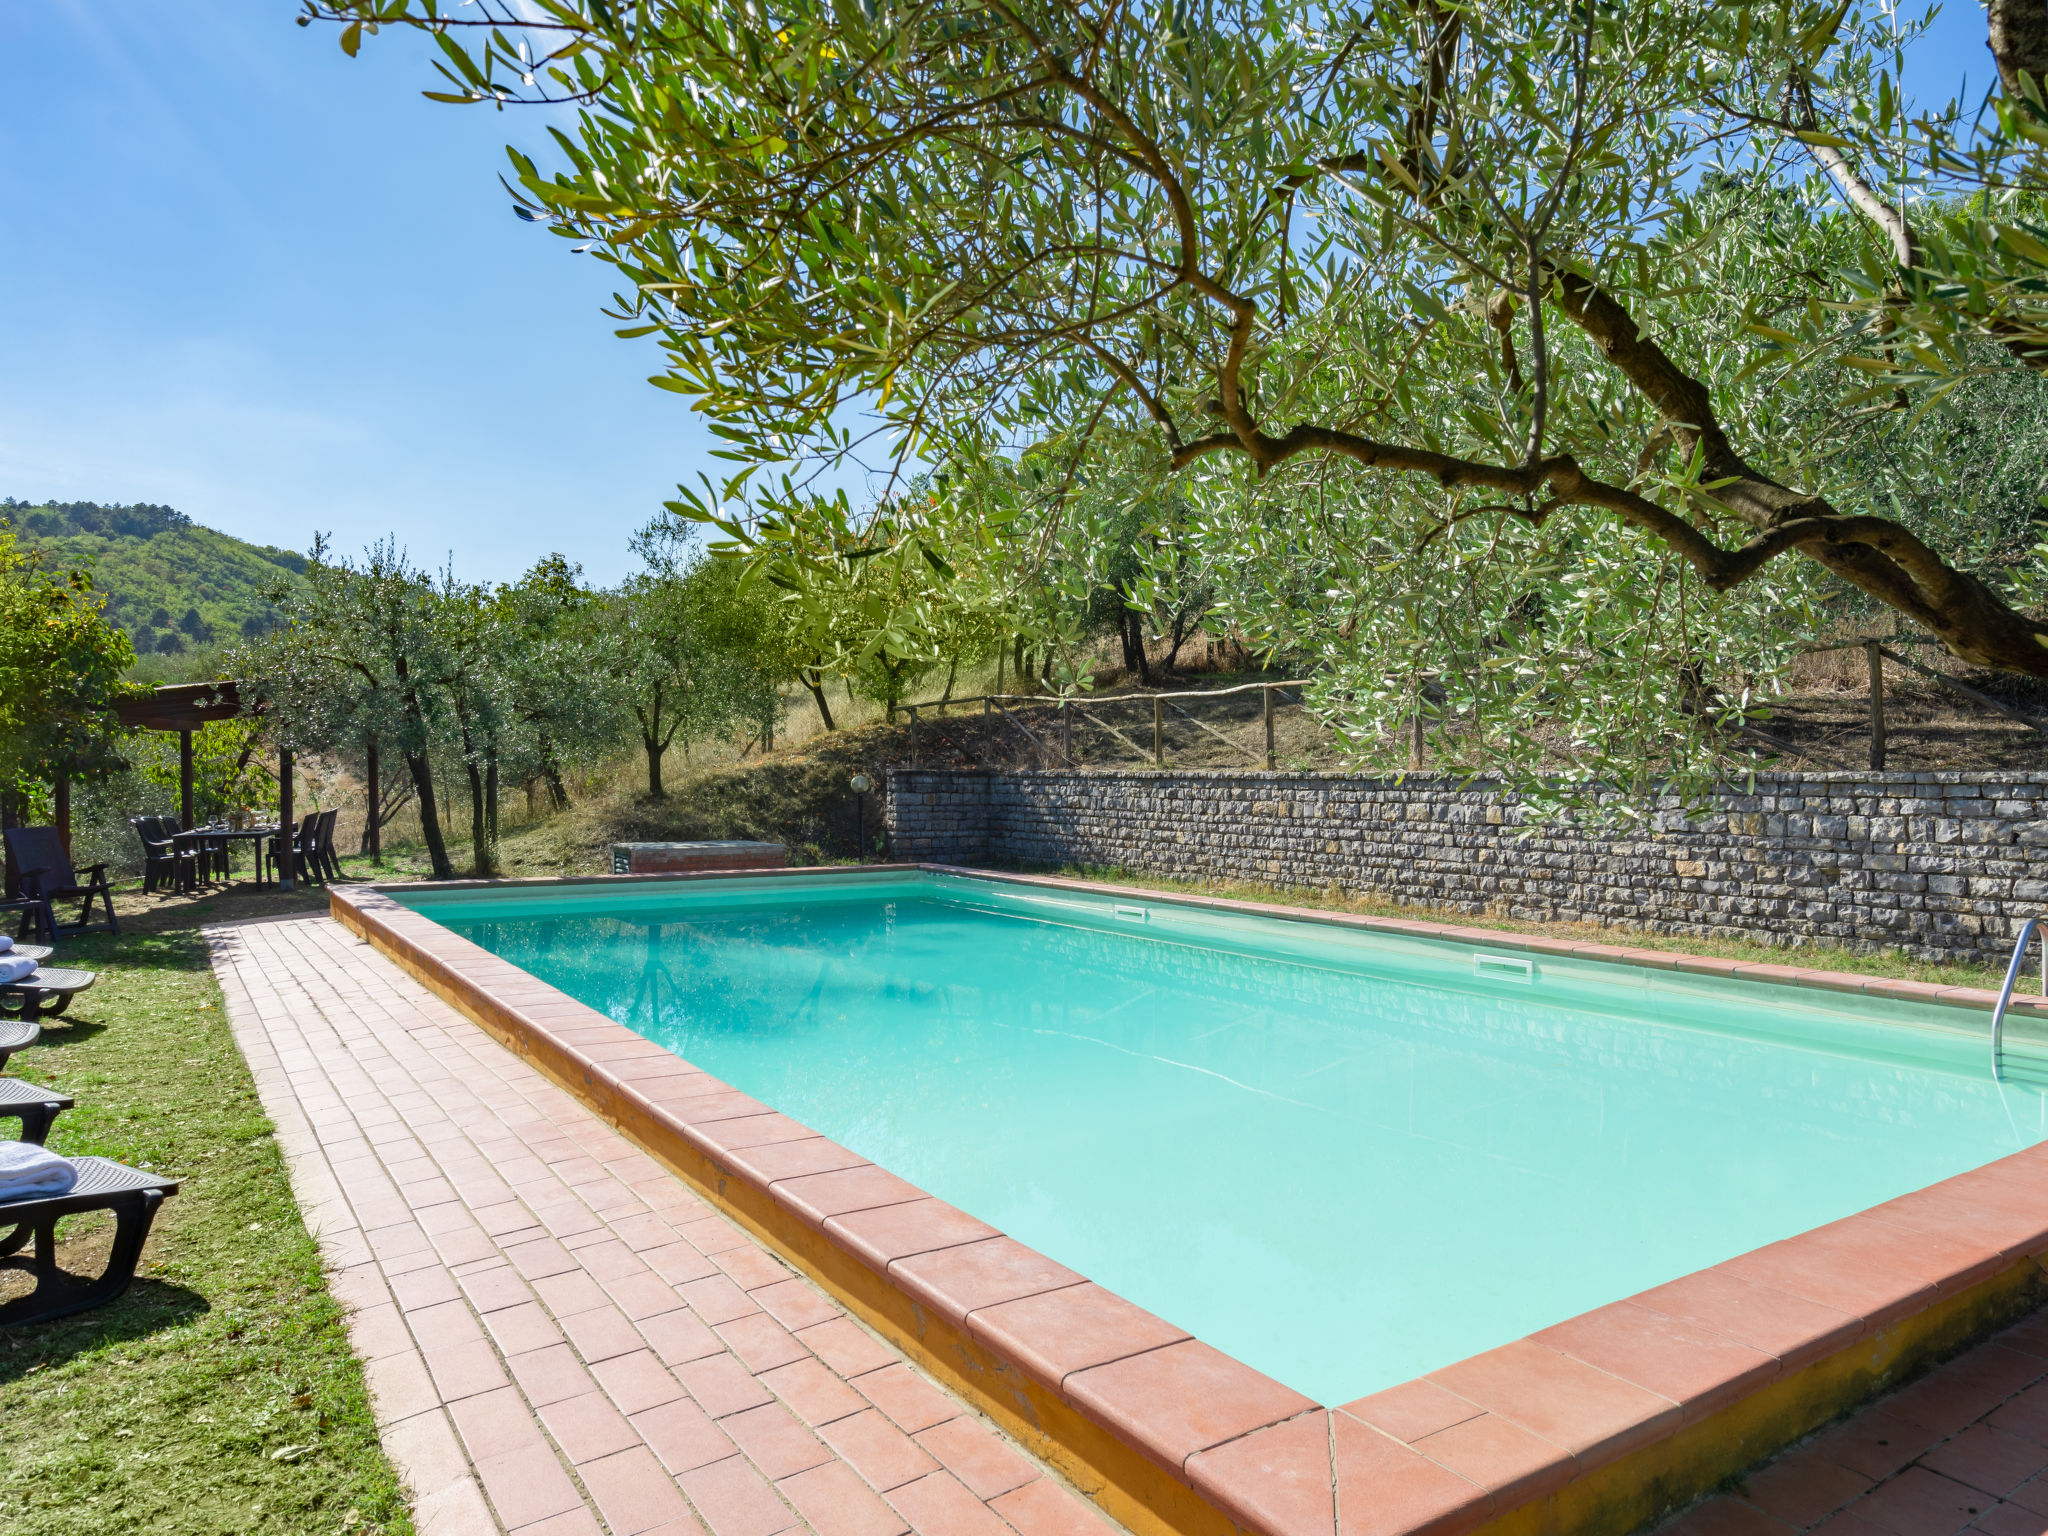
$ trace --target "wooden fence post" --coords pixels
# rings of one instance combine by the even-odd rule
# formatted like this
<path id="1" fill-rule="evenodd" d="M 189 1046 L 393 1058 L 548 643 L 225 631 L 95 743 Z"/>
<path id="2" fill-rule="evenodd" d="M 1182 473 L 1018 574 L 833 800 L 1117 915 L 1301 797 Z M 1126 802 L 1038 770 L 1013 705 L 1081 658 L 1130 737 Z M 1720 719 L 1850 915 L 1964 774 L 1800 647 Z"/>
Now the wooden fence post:
<path id="1" fill-rule="evenodd" d="M 1869 717 L 1870 731 L 1869 764 L 1872 771 L 1884 771 L 1886 764 L 1886 729 L 1883 664 L 1879 642 L 1871 640 L 1865 642 L 1869 673 Z"/>
<path id="2" fill-rule="evenodd" d="M 1269 685 L 1262 688 L 1262 696 L 1265 740 L 1265 766 L 1268 771 L 1274 770 L 1276 763 L 1274 708 L 1274 689 Z"/>
<path id="3" fill-rule="evenodd" d="M 1162 696 L 1155 694 L 1153 698 L 1153 742 L 1155 757 L 1155 765 L 1163 768 L 1165 763 L 1164 712 L 1164 701 Z"/>

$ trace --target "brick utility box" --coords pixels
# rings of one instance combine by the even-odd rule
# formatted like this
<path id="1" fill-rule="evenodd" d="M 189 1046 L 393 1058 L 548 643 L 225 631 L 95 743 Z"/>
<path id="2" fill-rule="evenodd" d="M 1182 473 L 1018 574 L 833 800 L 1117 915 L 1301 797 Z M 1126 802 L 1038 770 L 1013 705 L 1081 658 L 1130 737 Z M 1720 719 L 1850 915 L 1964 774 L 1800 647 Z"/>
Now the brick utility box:
<path id="1" fill-rule="evenodd" d="M 726 840 L 685 842 L 624 842 L 611 844 L 611 869 L 614 874 L 690 873 L 712 871 L 784 867 L 787 853 L 783 845 L 764 842 Z"/>

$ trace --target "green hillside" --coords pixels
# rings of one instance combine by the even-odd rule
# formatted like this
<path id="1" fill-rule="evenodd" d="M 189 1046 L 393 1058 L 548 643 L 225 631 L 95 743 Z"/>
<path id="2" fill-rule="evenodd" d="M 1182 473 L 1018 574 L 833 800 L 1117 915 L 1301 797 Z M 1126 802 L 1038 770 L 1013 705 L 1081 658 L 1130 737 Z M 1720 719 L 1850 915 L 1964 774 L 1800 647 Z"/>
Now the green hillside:
<path id="1" fill-rule="evenodd" d="M 306 558 L 294 552 L 252 544 L 199 525 L 171 507 L 144 504 L 104 506 L 89 502 L 33 504 L 9 498 L 0 501 L 0 515 L 28 546 L 49 549 L 53 562 L 90 562 L 96 585 L 107 594 L 108 615 L 129 634 L 141 658 L 136 674 L 152 680 L 172 679 L 212 656 L 225 642 L 269 628 L 278 618 L 262 591 L 282 575 L 303 572 Z"/>

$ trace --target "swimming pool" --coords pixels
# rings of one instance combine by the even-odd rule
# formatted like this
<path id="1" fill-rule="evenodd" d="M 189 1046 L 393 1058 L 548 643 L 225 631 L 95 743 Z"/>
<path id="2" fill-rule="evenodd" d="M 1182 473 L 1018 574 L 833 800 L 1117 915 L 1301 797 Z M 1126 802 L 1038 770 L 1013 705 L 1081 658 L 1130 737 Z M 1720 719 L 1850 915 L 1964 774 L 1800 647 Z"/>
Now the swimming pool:
<path id="1" fill-rule="evenodd" d="M 2048 1138 L 2048 1109 L 2035 1089 L 1990 1080 L 1983 1019 L 1966 1011 L 1539 956 L 1075 892 L 923 873 L 506 891 L 391 892 L 398 900 L 790 1116 L 1322 1403 L 1342 1403 Z"/>

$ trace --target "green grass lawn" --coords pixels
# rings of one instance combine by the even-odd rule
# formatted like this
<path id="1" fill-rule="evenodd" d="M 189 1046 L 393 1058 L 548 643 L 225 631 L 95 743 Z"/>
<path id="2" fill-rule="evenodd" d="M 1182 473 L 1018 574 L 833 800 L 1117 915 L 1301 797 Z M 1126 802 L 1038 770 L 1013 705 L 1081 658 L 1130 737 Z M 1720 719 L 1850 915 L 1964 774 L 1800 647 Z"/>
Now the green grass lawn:
<path id="1" fill-rule="evenodd" d="M 59 1118 L 50 1145 L 67 1154 L 97 1153 L 184 1179 L 183 1191 L 163 1204 L 133 1288 L 113 1305 L 50 1324 L 0 1332 L 0 1530 L 11 1536 L 106 1536 L 110 1533 L 397 1536 L 413 1529 L 401 1492 L 376 1438 L 362 1374 L 290 1192 L 284 1165 L 245 1062 L 232 1039 L 199 927 L 264 911 L 325 908 L 323 893 L 258 894 L 244 890 L 198 900 L 122 894 L 123 935 L 65 941 L 60 961 L 99 972 L 99 981 L 6 1070 L 71 1093 L 78 1105 Z M 97 1216 L 73 1218 L 60 1232 L 67 1260 L 96 1260 L 112 1227 Z"/>

